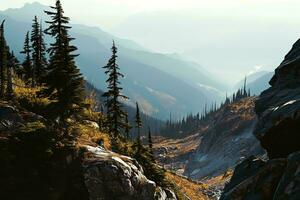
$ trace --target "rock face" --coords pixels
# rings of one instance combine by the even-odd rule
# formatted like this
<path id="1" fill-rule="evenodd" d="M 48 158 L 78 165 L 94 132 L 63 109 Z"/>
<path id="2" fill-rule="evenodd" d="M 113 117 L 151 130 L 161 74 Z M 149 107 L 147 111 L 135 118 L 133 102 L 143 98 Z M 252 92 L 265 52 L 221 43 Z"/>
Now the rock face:
<path id="1" fill-rule="evenodd" d="M 286 56 L 284 60 L 279 67 L 275 70 L 275 74 L 270 83 L 271 87 L 262 93 L 259 99 L 256 103 L 256 111 L 259 117 L 259 122 L 254 133 L 261 142 L 262 147 L 266 149 L 270 158 L 286 157 L 290 153 L 300 150 L 299 138 L 300 138 L 299 132 L 300 122 L 300 77 L 299 79 L 300 71 L 300 39 L 294 45 L 291 51 Z"/>
<path id="2" fill-rule="evenodd" d="M 202 133 L 202 138 L 200 144 L 193 155 L 193 159 L 189 160 L 185 171 L 185 175 L 197 180 L 207 177 L 214 177 L 225 173 L 230 168 L 234 168 L 241 160 L 245 159 L 251 155 L 260 155 L 264 153 L 259 144 L 259 141 L 253 136 L 252 132 L 255 126 L 257 120 L 256 119 L 254 111 L 254 98 L 247 98 L 236 103 L 230 104 L 223 108 L 214 115 L 207 126 Z"/>
<path id="3" fill-rule="evenodd" d="M 262 93 L 256 103 L 256 112 L 258 116 L 258 123 L 254 131 L 254 134 L 260 142 L 262 147 L 266 150 L 270 160 L 266 161 L 259 160 L 252 157 L 243 162 L 236 167 L 234 174 L 229 184 L 227 184 L 222 195 L 221 199 L 225 200 L 230 199 L 250 199 L 265 200 L 272 199 L 276 200 L 287 199 L 300 199 L 300 106 L 300 40 L 298 40 L 279 67 L 275 70 L 275 74 L 270 83 L 271 87 Z"/>
<path id="4" fill-rule="evenodd" d="M 129 157 L 124 156 L 108 151 L 107 151 L 100 147 L 95 147 L 87 146 L 88 151 L 92 153 L 92 156 L 84 161 L 84 168 L 85 184 L 88 190 L 90 200 L 96 200 L 100 199 L 107 200 L 115 199 L 122 200 L 177 200 L 176 196 L 173 191 L 156 186 L 155 182 L 147 179 L 143 173 L 142 167 L 138 164 L 136 160 Z"/>

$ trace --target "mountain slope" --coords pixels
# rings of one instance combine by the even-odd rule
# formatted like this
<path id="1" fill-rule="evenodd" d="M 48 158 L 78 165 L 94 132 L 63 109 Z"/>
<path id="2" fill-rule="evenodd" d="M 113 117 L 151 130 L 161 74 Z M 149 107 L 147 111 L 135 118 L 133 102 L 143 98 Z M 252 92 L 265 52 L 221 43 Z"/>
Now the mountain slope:
<path id="1" fill-rule="evenodd" d="M 258 95 L 263 91 L 270 87 L 269 82 L 269 81 L 272 77 L 275 74 L 272 72 L 265 71 L 261 71 L 248 76 L 247 77 L 247 88 L 249 88 L 251 92 L 251 94 L 256 95 Z M 241 80 L 235 85 L 234 89 L 236 90 L 243 87 L 244 81 L 245 80 Z"/>
<path id="2" fill-rule="evenodd" d="M 113 36 L 97 28 L 80 25 L 72 25 L 72 29 L 71 35 L 77 39 L 73 43 L 81 50 L 77 52 L 81 55 L 76 59 L 85 78 L 98 88 L 104 90 L 106 77 L 102 68 L 106 63 L 110 55 L 110 48 L 111 42 L 114 38 L 119 46 L 119 63 L 121 70 L 126 76 L 122 83 L 125 90 L 125 94 L 129 96 L 131 100 L 128 104 L 133 106 L 135 101 L 139 101 L 144 112 L 160 119 L 166 119 L 171 111 L 173 116 L 177 117 L 190 112 L 200 111 L 205 103 L 214 101 L 220 99 L 220 94 L 218 90 L 222 90 L 222 85 L 210 78 L 199 70 L 195 64 L 183 60 L 172 58 L 168 55 L 151 53 L 132 41 L 124 40 Z M 26 32 L 31 29 L 30 21 L 34 14 L 41 15 L 43 19 L 49 19 L 41 11 L 49 8 L 37 3 L 32 4 L 28 4 L 24 7 L 19 9 L 10 9 L 6 11 L 0 12 L 0 20 L 6 18 L 6 33 L 9 44 L 16 53 L 22 50 L 23 38 Z M 46 38 L 48 44 L 52 39 Z M 181 75 L 181 71 L 185 72 Z M 167 104 L 165 102 L 172 102 Z"/>
<path id="3" fill-rule="evenodd" d="M 252 94 L 257 95 L 261 95 L 259 94 L 270 87 L 269 81 L 274 74 L 273 72 L 269 72 L 264 75 L 260 77 L 254 81 L 248 84 L 248 86 L 252 92 Z"/>
<path id="4" fill-rule="evenodd" d="M 167 138 L 155 138 L 154 151 L 156 154 L 158 162 L 159 161 L 167 168 L 174 170 L 178 173 L 183 174 L 193 179 L 200 180 L 207 178 L 209 179 L 223 174 L 230 169 L 234 168 L 239 161 L 243 160 L 253 154 L 256 155 L 263 153 L 256 138 L 252 134 L 253 129 L 257 121 L 254 110 L 254 97 L 249 98 L 245 98 L 237 102 L 228 104 L 219 109 L 209 117 L 206 121 L 201 123 L 197 131 L 190 133 L 188 137 L 177 139 Z"/>

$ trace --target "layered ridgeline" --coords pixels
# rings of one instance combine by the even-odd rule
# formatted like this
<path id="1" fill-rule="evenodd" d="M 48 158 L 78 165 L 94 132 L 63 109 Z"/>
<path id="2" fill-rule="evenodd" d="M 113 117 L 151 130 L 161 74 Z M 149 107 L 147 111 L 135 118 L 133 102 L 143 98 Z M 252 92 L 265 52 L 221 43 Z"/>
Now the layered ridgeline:
<path id="1" fill-rule="evenodd" d="M 129 104 L 134 106 L 136 101 L 140 102 L 141 110 L 146 113 L 161 119 L 166 119 L 171 111 L 174 118 L 190 112 L 201 111 L 206 102 L 219 101 L 221 96 L 219 91 L 225 91 L 225 86 L 217 81 L 197 64 L 182 59 L 174 56 L 151 52 L 133 42 L 114 37 L 98 28 L 81 25 L 72 25 L 73 29 L 71 31 L 72 35 L 77 38 L 74 43 L 79 49 L 80 56 L 75 58 L 83 74 L 87 80 L 98 88 L 104 90 L 104 85 L 105 78 L 104 73 L 99 73 L 99 71 L 109 57 L 109 49 L 113 38 L 119 46 L 119 63 L 122 67 L 121 70 L 126 76 L 122 82 L 125 89 L 124 92 L 130 99 Z M 21 50 L 24 37 L 26 33 L 31 27 L 30 22 L 36 15 L 44 20 L 49 18 L 42 12 L 47 8 L 37 3 L 27 4 L 22 8 L 18 9 L 10 9 L 0 12 L 0 20 L 5 18 L 7 22 L 7 41 L 9 41 L 11 48 L 17 52 Z M 47 44 L 52 40 L 46 36 L 45 41 Z M 17 58 L 23 58 L 18 53 Z M 47 24 L 43 24 L 45 29 Z"/>
<path id="2" fill-rule="evenodd" d="M 223 193 L 221 199 L 256 199 L 260 200 L 271 199 L 300 199 L 300 185 L 299 181 L 300 175 L 300 145 L 299 141 L 300 119 L 299 120 L 300 105 L 299 101 L 300 95 L 300 81 L 299 77 L 300 61 L 300 41 L 298 40 L 294 45 L 292 49 L 286 56 L 284 60 L 275 71 L 275 74 L 270 81 L 271 87 L 263 92 L 255 102 L 255 109 L 258 116 L 258 122 L 253 133 L 260 142 L 261 146 L 267 151 L 268 159 L 262 160 L 255 157 L 251 157 L 238 165 L 235 169 L 233 176 L 229 184 L 227 184 Z"/>

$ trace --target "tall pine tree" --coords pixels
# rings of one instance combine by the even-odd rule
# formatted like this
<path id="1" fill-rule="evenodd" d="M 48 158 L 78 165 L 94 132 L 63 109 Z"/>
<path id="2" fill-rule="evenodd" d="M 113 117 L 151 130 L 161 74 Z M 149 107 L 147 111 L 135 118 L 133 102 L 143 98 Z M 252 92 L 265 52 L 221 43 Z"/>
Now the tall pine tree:
<path id="1" fill-rule="evenodd" d="M 0 27 L 0 98 L 4 98 L 5 94 L 5 86 L 7 78 L 6 69 L 7 71 L 8 53 L 7 46 L 4 34 L 4 24 L 5 20 L 3 20 Z"/>
<path id="2" fill-rule="evenodd" d="M 40 25 L 36 16 L 35 16 L 33 21 L 32 28 L 31 37 L 32 49 L 32 53 L 33 73 L 33 78 L 32 76 L 34 86 L 36 84 L 41 85 L 42 82 L 46 72 L 45 70 L 46 66 L 45 47 L 41 25 Z"/>
<path id="3" fill-rule="evenodd" d="M 31 53 L 31 49 L 29 36 L 29 32 L 26 33 L 24 44 L 23 51 L 19 52 L 24 55 L 25 58 L 22 64 L 23 67 L 24 77 L 23 77 L 25 81 L 26 85 L 30 85 L 31 82 L 31 86 L 34 86 L 34 82 L 33 75 L 34 74 L 32 64 Z"/>
<path id="4" fill-rule="evenodd" d="M 107 87 L 108 89 L 109 90 L 102 95 L 106 98 L 107 116 L 109 123 L 110 130 L 113 134 L 114 137 L 120 136 L 122 132 L 123 132 L 127 125 L 125 122 L 126 113 L 122 108 L 122 104 L 120 100 L 123 99 L 128 99 L 128 97 L 127 97 L 121 93 L 123 89 L 120 85 L 120 78 L 124 77 L 125 76 L 118 71 L 120 71 L 119 67 L 117 63 L 117 47 L 116 47 L 114 42 L 113 41 L 112 52 L 112 56 L 109 60 L 107 65 L 103 67 L 105 69 L 105 73 L 108 74 L 108 78 L 106 81 L 108 85 Z"/>
<path id="5" fill-rule="evenodd" d="M 47 96 L 51 99 L 57 101 L 54 105 L 54 112 L 55 116 L 65 119 L 79 110 L 80 110 L 84 100 L 84 80 L 80 72 L 75 63 L 75 59 L 78 55 L 73 53 L 78 49 L 69 43 L 75 38 L 71 38 L 68 32 L 71 27 L 68 26 L 69 18 L 65 16 L 60 0 L 57 0 L 55 6 L 50 8 L 54 11 L 45 11 L 45 13 L 51 17 L 51 21 L 45 21 L 50 25 L 45 31 L 45 33 L 53 37 L 54 41 L 50 46 L 48 50 L 50 57 L 49 64 L 47 68 L 47 73 L 45 77 L 45 82 L 48 88 L 43 91 L 43 94 Z"/>

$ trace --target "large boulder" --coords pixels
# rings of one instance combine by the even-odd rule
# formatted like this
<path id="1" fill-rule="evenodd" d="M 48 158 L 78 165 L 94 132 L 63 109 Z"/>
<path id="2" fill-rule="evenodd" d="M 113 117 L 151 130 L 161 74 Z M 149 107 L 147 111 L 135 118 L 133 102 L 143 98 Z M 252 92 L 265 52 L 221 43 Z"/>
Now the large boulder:
<path id="1" fill-rule="evenodd" d="M 136 160 L 129 157 L 124 156 L 108 151 L 107 151 L 100 147 L 96 147 L 86 146 L 88 150 L 92 154 L 90 157 L 86 158 L 83 164 L 84 168 L 85 184 L 89 193 L 89 199 L 92 200 L 99 200 L 97 199 L 108 200 L 114 199 L 123 200 L 176 200 L 176 197 L 174 193 L 168 189 L 164 189 L 156 185 L 156 183 L 150 180 L 145 176 L 142 168 Z"/>
<path id="2" fill-rule="evenodd" d="M 0 131 L 4 131 L 12 129 L 17 127 L 23 123 L 24 121 L 16 108 L 13 107 L 8 105 L 1 102 L 0 103 Z"/>
<path id="3" fill-rule="evenodd" d="M 280 159 L 270 160 L 266 162 L 256 158 L 249 158 L 237 166 L 234 173 L 230 183 L 225 186 L 223 196 L 222 194 L 221 200 L 241 199 L 246 200 L 263 200 L 272 199 L 274 193 L 277 187 L 277 185 L 284 171 L 286 164 L 285 159 Z"/>

